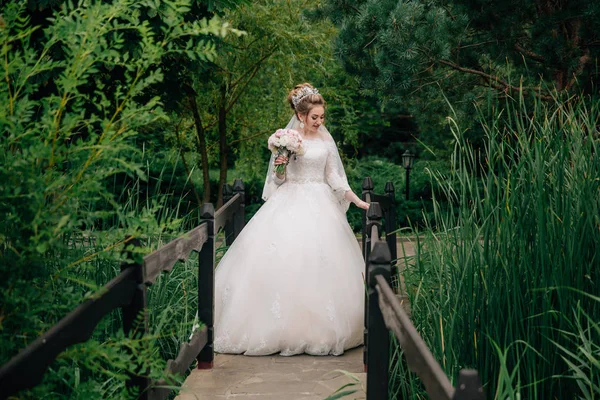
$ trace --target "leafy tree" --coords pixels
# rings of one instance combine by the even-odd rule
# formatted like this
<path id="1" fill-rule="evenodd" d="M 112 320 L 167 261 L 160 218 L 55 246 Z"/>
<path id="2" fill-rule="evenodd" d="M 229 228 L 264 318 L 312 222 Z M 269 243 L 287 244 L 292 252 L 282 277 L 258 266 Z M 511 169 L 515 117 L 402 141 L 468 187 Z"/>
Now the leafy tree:
<path id="1" fill-rule="evenodd" d="M 184 22 L 188 24 L 201 22 L 206 19 L 221 15 L 228 10 L 247 0 L 190 0 L 183 5 L 166 2 L 141 2 L 134 11 L 139 19 L 145 22 L 157 41 L 166 40 L 170 42 L 169 46 L 176 47 L 181 51 L 165 53 L 157 65 L 163 72 L 162 79 L 149 86 L 140 95 L 146 101 L 154 97 L 159 98 L 165 110 L 180 118 L 189 114 L 193 115 L 195 119 L 199 118 L 195 101 L 196 94 L 189 84 L 198 74 L 206 77 L 212 67 L 211 62 L 215 54 L 214 49 L 221 39 L 221 35 L 190 36 L 179 38 L 168 38 L 164 35 L 169 31 L 172 16 L 168 9 L 175 8 Z M 27 5 L 27 13 L 32 20 L 32 24 L 40 28 L 32 36 L 37 46 L 43 46 L 44 36 L 39 33 L 51 23 L 52 15 L 64 6 L 66 0 L 28 0 Z M 107 90 L 111 91 L 117 89 L 111 84 L 122 79 L 123 71 L 118 65 L 107 68 L 100 66 L 98 72 L 112 79 L 106 79 Z M 205 149 L 201 144 L 205 140 L 203 131 L 199 128 L 197 149 L 202 156 L 201 167 L 208 172 L 208 164 Z M 124 51 L 134 51 L 137 40 L 133 32 L 124 33 Z M 232 32 L 240 35 L 240 31 L 231 28 L 228 23 L 223 23 L 221 32 Z M 210 187 L 206 177 L 204 200 L 210 201 Z M 209 52 L 202 52 L 200 58 L 196 53 L 199 47 L 211 48 Z M 156 134 L 153 141 L 164 146 L 165 142 L 161 142 L 162 135 Z M 51 50 L 60 53 L 60 49 Z M 62 53 L 54 56 L 63 57 Z M 157 130 L 164 127 L 157 125 Z"/>
<path id="2" fill-rule="evenodd" d="M 126 193 L 122 202 L 107 188 L 106 181 L 119 173 L 145 180 L 140 150 L 135 140 L 140 130 L 167 118 L 158 97 L 146 97 L 147 91 L 163 79 L 162 60 L 169 55 L 185 52 L 196 59 L 207 61 L 217 55 L 209 37 L 221 38 L 231 30 L 216 19 L 185 21 L 185 14 L 191 3 L 186 0 L 141 2 L 130 0 L 115 0 L 111 2 L 97 1 L 66 2 L 56 9 L 43 26 L 35 24 L 34 14 L 23 1 L 4 2 L 0 19 L 0 49 L 2 76 L 0 83 L 0 214 L 4 217 L 0 229 L 0 362 L 5 362 L 80 302 L 83 294 L 98 287 L 85 278 L 94 267 L 93 260 L 108 259 L 113 262 L 120 259 L 119 253 L 112 250 L 121 248 L 124 234 L 142 235 L 163 229 L 153 214 L 160 204 L 151 203 L 143 210 L 132 210 L 128 204 L 135 193 Z M 78 244 L 82 237 L 101 242 L 95 230 L 101 221 L 115 217 L 121 226 L 105 235 L 114 241 L 87 255 Z M 142 15 L 160 12 L 162 23 L 160 38 Z M 74 352 L 87 365 L 105 372 L 104 361 L 86 359 L 84 352 Z M 128 361 L 121 358 L 115 367 L 126 369 Z M 121 384 L 127 378 L 118 373 L 115 377 Z"/>
<path id="3" fill-rule="evenodd" d="M 222 187 L 227 179 L 227 169 L 233 165 L 234 153 L 238 154 L 243 142 L 261 137 L 275 130 L 289 114 L 283 101 L 289 89 L 301 80 L 324 74 L 326 62 L 332 62 L 331 58 L 323 60 L 329 53 L 330 39 L 334 31 L 332 25 L 326 22 L 315 24 L 303 17 L 303 9 L 317 6 L 314 0 L 291 2 L 283 0 L 273 1 L 262 0 L 230 10 L 223 15 L 232 25 L 247 33 L 239 38 L 229 38 L 219 44 L 219 56 L 209 74 L 198 74 L 195 79 L 193 89 L 198 95 L 196 103 L 202 111 L 193 117 L 203 123 L 196 123 L 196 131 L 203 131 L 208 148 L 218 148 L 219 185 L 218 204 L 222 204 Z M 265 152 L 258 150 L 263 161 Z M 262 150 L 264 143 L 257 144 Z"/>

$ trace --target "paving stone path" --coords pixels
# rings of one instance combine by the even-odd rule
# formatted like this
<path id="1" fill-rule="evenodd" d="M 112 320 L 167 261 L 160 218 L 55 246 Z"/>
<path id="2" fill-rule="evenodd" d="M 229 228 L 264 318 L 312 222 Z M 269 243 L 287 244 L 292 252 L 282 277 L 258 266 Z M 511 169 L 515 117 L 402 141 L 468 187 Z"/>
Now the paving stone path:
<path id="1" fill-rule="evenodd" d="M 257 357 L 217 354 L 215 358 L 214 368 L 210 370 L 194 370 L 187 379 L 184 386 L 176 400 L 221 399 L 247 400 L 251 399 L 270 400 L 322 400 L 347 383 L 354 382 L 351 378 L 335 370 L 345 370 L 360 380 L 356 387 L 360 391 L 344 399 L 365 399 L 365 382 L 366 376 L 363 372 L 362 347 L 348 351 L 343 356 L 314 356 L 302 355 L 287 357 L 277 355 Z"/>
<path id="2" fill-rule="evenodd" d="M 357 382 L 353 378 L 359 379 L 354 387 L 359 390 L 355 394 L 345 397 L 344 400 L 365 399 L 366 375 L 363 371 L 363 346 L 346 352 L 341 356 L 314 356 L 302 355 L 287 357 L 277 355 L 257 357 L 234 355 L 216 354 L 213 370 L 193 370 L 186 380 L 176 400 L 202 400 L 221 399 L 244 400 L 323 400 L 347 383 Z M 415 253 L 411 242 L 398 242 L 398 255 L 413 256 Z M 351 377 L 339 371 L 345 371 L 353 375 Z"/>

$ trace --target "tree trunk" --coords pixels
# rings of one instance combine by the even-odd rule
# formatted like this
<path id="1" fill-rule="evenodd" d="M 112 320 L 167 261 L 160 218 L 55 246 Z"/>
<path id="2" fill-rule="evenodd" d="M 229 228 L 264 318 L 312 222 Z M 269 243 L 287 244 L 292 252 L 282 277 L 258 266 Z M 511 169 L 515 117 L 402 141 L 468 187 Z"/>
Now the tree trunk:
<path id="1" fill-rule="evenodd" d="M 219 107 L 218 120 L 219 147 L 220 167 L 220 171 L 218 191 L 217 209 L 223 205 L 223 186 L 227 181 L 227 149 L 228 149 L 226 137 L 227 132 L 226 127 L 226 118 L 227 114 L 226 105 L 226 96 L 227 90 L 225 85 L 221 85 L 221 99 Z"/>
<path id="2" fill-rule="evenodd" d="M 203 179 L 203 186 L 204 190 L 202 203 L 206 203 L 210 202 L 210 185 L 208 161 L 205 132 L 198 110 L 196 99 L 194 93 L 190 93 L 188 96 L 190 103 L 190 107 L 193 115 L 197 136 L 197 147 L 200 154 Z"/>

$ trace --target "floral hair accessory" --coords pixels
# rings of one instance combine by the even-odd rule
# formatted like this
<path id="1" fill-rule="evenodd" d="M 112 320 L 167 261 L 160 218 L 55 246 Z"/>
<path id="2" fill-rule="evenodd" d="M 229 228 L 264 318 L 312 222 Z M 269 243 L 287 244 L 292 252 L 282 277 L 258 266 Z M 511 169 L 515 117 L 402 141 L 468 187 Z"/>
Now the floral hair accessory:
<path id="1" fill-rule="evenodd" d="M 318 89 L 309 87 L 310 86 L 303 86 L 296 94 L 292 96 L 292 102 L 295 108 L 303 98 L 307 96 L 315 94 L 319 94 L 319 93 Z"/>

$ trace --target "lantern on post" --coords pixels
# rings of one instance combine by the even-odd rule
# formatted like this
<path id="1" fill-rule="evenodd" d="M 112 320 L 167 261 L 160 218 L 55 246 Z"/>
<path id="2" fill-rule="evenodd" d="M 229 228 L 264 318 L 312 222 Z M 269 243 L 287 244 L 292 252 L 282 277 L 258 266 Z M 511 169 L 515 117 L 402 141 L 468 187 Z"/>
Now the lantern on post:
<path id="1" fill-rule="evenodd" d="M 406 173 L 406 185 L 405 189 L 406 199 L 407 201 L 409 198 L 409 188 L 410 170 L 412 169 L 414 162 L 415 155 L 413 154 L 408 150 L 406 150 L 402 155 L 402 165 L 404 169 L 405 167 Z"/>

